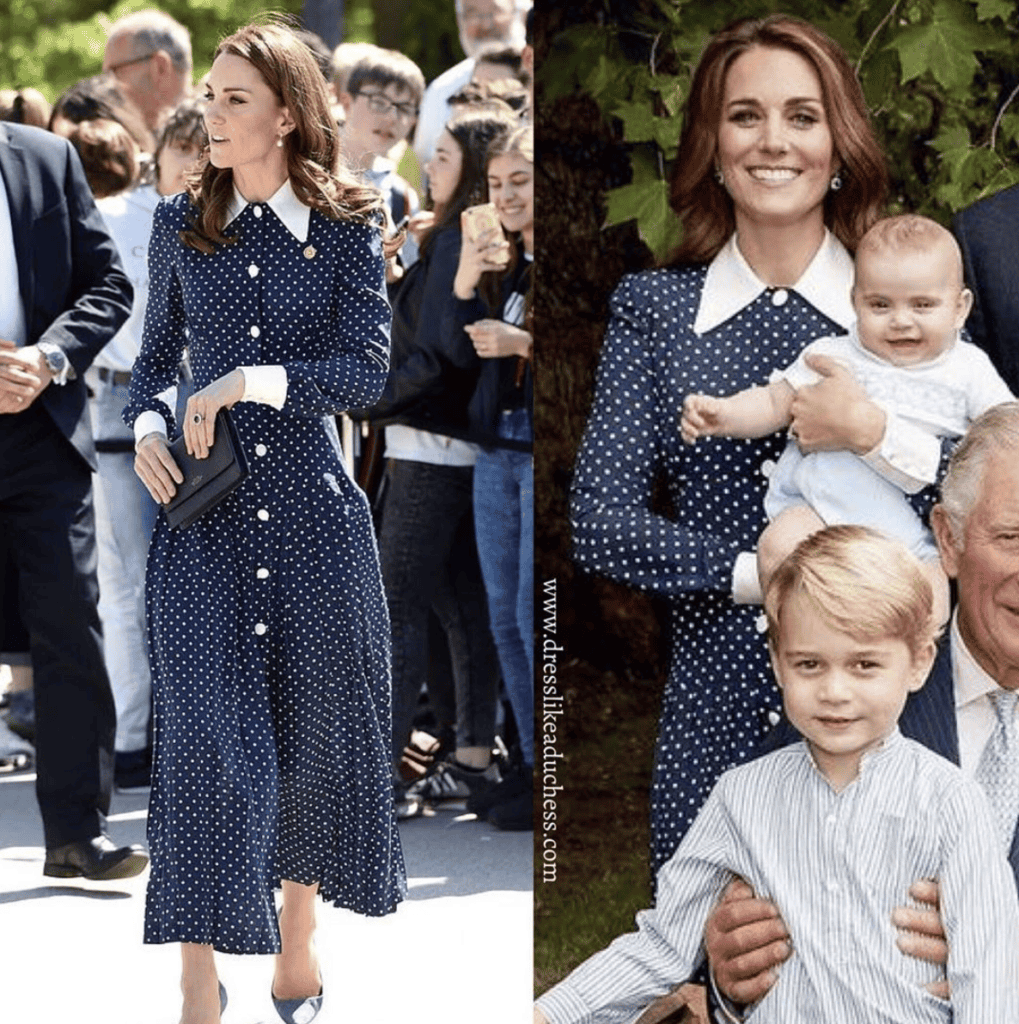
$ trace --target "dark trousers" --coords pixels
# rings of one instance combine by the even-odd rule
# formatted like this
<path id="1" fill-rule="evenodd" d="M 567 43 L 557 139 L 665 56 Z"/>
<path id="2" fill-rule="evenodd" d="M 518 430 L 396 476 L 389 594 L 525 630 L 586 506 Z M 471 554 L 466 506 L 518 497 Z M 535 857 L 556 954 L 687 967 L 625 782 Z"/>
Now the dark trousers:
<path id="1" fill-rule="evenodd" d="M 381 566 L 392 626 L 393 708 L 394 759 L 398 762 L 410 730 L 421 685 L 429 675 L 429 611 L 433 610 L 447 638 L 456 693 L 457 746 L 490 746 L 494 743 L 498 676 L 497 658 L 489 627 L 484 587 L 478 562 L 472 512 L 472 469 L 390 459 L 386 469 L 389 477 L 379 541 Z"/>
<path id="2" fill-rule="evenodd" d="M 16 569 L 21 617 L 29 635 L 35 677 L 37 792 L 47 849 L 104 832 L 112 785 L 115 710 L 103 659 L 101 630 L 97 609 L 96 556 L 90 473 L 85 463 L 37 404 L 23 413 L 0 416 L 0 530 Z"/>

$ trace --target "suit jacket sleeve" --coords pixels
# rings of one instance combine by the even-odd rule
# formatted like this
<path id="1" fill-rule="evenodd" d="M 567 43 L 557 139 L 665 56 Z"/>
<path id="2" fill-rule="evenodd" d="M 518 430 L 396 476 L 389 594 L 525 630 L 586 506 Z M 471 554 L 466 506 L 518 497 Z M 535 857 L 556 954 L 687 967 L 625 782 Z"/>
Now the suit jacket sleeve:
<path id="1" fill-rule="evenodd" d="M 53 342 L 64 351 L 78 377 L 83 374 L 100 350 L 114 335 L 130 314 L 134 291 L 124 271 L 114 242 L 110 236 L 97 209 L 78 157 L 72 146 L 67 142 L 63 172 L 63 192 L 70 233 L 71 261 L 70 303 L 33 341 Z M 57 221 L 64 212 L 58 208 L 42 211 L 33 229 L 37 240 L 45 240 L 49 224 Z M 37 291 L 44 286 L 45 277 L 39 277 Z"/>

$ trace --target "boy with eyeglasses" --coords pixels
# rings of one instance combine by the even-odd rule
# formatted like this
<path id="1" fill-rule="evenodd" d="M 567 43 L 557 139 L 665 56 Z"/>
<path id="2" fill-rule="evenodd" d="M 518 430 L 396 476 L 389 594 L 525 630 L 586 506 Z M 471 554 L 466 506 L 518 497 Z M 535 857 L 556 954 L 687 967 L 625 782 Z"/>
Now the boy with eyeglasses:
<path id="1" fill-rule="evenodd" d="M 371 52 L 357 61 L 346 76 L 345 90 L 338 95 L 346 116 L 342 131 L 343 154 L 347 164 L 382 192 L 394 225 L 399 225 L 404 218 L 418 211 L 418 197 L 408 182 L 395 172 L 396 163 L 415 124 L 425 86 L 423 74 L 414 62 L 400 52 L 374 47 Z M 413 237 L 409 236 L 401 253 L 403 265 L 409 265 L 417 257 Z"/>

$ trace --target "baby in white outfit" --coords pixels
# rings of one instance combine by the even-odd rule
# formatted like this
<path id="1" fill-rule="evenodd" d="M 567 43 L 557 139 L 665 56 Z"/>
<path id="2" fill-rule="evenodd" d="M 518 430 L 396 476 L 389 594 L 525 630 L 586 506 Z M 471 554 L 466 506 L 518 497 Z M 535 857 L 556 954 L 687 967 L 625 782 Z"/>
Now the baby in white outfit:
<path id="1" fill-rule="evenodd" d="M 768 386 L 751 388 L 725 398 L 693 394 L 685 399 L 681 425 L 683 439 L 692 445 L 701 436 L 760 437 L 789 426 L 795 390 L 820 379 L 805 363 L 805 355 L 828 355 L 847 367 L 873 402 L 937 436 L 960 437 L 984 410 L 1013 397 L 983 351 L 958 337 L 972 304 L 972 293 L 964 287 L 961 255 L 952 233 L 930 219 L 910 214 L 880 220 L 859 242 L 852 299 L 858 320 L 849 335 L 819 338 L 806 347 L 792 366 L 773 373 Z M 758 570 L 763 590 L 775 569 L 803 538 L 826 525 L 849 523 L 874 527 L 901 539 L 920 559 L 932 583 L 941 620 L 948 618 L 948 587 L 932 537 L 899 488 L 877 473 L 861 456 L 849 451 L 802 453 L 791 437 L 769 481 L 764 507 L 771 521 L 758 542 Z"/>

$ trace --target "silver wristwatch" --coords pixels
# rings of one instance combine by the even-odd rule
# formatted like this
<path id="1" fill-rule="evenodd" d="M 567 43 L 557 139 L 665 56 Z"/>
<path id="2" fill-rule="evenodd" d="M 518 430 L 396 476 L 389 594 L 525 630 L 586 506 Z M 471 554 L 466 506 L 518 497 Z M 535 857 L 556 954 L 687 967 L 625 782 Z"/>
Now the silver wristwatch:
<path id="1" fill-rule="evenodd" d="M 39 342 L 37 346 L 54 378 L 54 384 L 65 384 L 67 379 L 67 372 L 69 368 L 69 363 L 66 355 L 60 347 L 51 342 Z"/>

